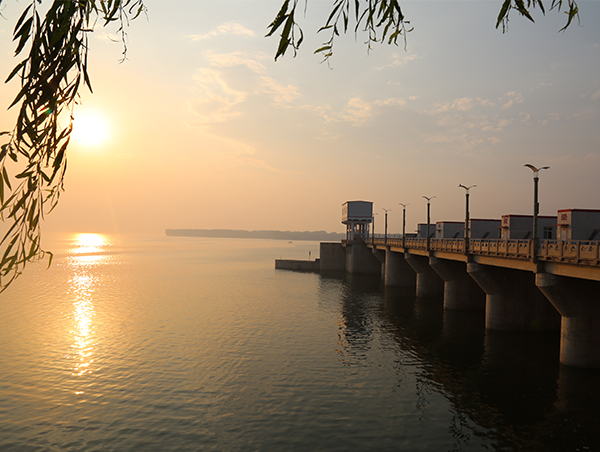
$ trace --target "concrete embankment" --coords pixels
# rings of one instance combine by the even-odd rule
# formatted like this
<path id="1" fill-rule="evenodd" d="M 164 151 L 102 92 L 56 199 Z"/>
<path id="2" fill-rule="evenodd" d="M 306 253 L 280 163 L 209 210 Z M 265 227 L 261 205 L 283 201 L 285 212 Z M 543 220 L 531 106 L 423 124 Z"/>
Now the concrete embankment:
<path id="1" fill-rule="evenodd" d="M 320 245 L 320 258 L 313 260 L 306 260 L 276 259 L 274 268 L 278 269 L 309 272 L 319 272 L 323 271 L 327 272 L 346 271 L 346 252 L 340 241 L 331 243 L 323 242 Z"/>
<path id="2" fill-rule="evenodd" d="M 277 269 L 297 271 L 310 272 L 320 272 L 320 259 L 312 260 L 299 260 L 279 259 L 275 259 L 275 268 Z"/>

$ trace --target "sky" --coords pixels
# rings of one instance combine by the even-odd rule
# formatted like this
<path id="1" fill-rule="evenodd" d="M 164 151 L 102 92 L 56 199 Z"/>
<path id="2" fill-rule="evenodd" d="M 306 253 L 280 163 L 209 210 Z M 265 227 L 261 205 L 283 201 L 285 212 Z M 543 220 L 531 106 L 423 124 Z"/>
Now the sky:
<path id="1" fill-rule="evenodd" d="M 580 1 L 581 21 L 559 33 L 566 20 L 563 13 L 535 11 L 535 24 L 514 14 L 505 33 L 495 28 L 500 1 L 403 1 L 401 7 L 414 30 L 408 34 L 406 46 L 376 45 L 368 52 L 363 33 L 340 36 L 329 65 L 313 53 L 327 37 L 316 33 L 330 12 L 331 1 L 309 0 L 305 17 L 299 18 L 306 38 L 297 56 L 287 55 L 274 62 L 277 39 L 264 37 L 281 4 L 277 0 L 148 0 L 148 16 L 137 18 L 127 29 L 127 59 L 121 63 L 122 45 L 114 41 L 116 28 L 98 26 L 90 38 L 90 72 L 94 93 L 84 91 L 75 112 L 75 130 L 99 137 L 87 142 L 74 138 L 69 150 L 65 190 L 57 208 L 45 219 L 45 231 L 164 234 L 166 228 L 313 230 L 343 232 L 341 205 L 348 200 L 372 200 L 376 214 L 376 232 L 383 232 L 383 209 L 388 209 L 388 229 L 391 234 L 402 230 L 402 208 L 399 203 L 409 204 L 406 211 L 407 233 L 426 221 L 426 196 L 431 197 L 431 222 L 464 220 L 465 192 L 457 184 L 471 185 L 471 218 L 499 218 L 505 214 L 531 214 L 533 201 L 532 172 L 524 164 L 551 167 L 540 174 L 540 215 L 554 215 L 563 208 L 600 209 L 600 176 L 600 1 Z M 15 64 L 12 30 L 27 1 L 4 0 L 0 20 L 0 72 L 8 75 Z M 8 108 L 19 86 L 13 81 L 0 89 L 0 102 Z M 11 130 L 15 111 L 0 110 L 0 130 Z M 95 118 L 96 132 L 84 126 L 86 117 Z"/>

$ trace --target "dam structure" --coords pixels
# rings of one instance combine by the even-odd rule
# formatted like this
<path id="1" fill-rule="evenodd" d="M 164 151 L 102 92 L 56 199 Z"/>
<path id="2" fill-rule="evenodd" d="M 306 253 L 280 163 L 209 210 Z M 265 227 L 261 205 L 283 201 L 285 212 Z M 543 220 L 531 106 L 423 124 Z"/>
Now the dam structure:
<path id="1" fill-rule="evenodd" d="M 449 222 L 440 222 L 435 225 L 418 225 L 418 233 L 399 237 L 375 237 L 369 229 L 373 221 L 372 203 L 364 201 L 348 201 L 342 206 L 342 221 L 347 227 L 346 238 L 338 243 L 320 243 L 320 258 L 313 271 L 380 275 L 386 286 L 414 288 L 417 297 L 443 298 L 444 310 L 485 310 L 485 328 L 492 330 L 561 330 L 560 362 L 566 365 L 588 368 L 600 368 L 600 241 L 594 240 L 600 231 L 600 211 L 577 209 L 559 210 L 557 217 L 538 217 L 536 222 L 542 239 L 531 233 L 532 216 L 504 215 L 501 220 L 471 220 L 459 228 Z"/>

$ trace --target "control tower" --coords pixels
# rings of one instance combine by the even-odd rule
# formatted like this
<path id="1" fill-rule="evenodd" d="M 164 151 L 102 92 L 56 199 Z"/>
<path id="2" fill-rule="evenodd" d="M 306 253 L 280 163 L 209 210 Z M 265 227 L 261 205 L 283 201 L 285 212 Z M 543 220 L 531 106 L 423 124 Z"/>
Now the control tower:
<path id="1" fill-rule="evenodd" d="M 369 238 L 370 232 L 370 225 L 373 220 L 373 203 L 366 201 L 347 201 L 342 206 L 342 223 L 346 225 L 346 240 L 350 242 L 353 241 L 365 241 Z"/>

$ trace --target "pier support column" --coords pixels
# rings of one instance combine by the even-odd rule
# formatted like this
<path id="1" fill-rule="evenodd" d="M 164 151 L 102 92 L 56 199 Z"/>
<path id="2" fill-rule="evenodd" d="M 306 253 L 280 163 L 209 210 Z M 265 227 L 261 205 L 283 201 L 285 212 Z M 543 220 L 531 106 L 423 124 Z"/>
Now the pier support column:
<path id="1" fill-rule="evenodd" d="M 366 245 L 364 242 L 358 242 L 354 241 L 346 245 L 346 272 L 353 274 L 375 274 L 380 275 L 381 271 L 381 263 L 371 250 Z"/>
<path id="2" fill-rule="evenodd" d="M 588 368 L 600 368 L 600 282 L 560 276 L 539 272 L 536 276 L 536 283 L 539 288 L 550 301 L 562 316 L 561 329 L 560 362 L 567 365 Z"/>
<path id="3" fill-rule="evenodd" d="M 382 280 L 384 280 L 386 272 L 386 250 L 381 250 L 374 247 L 371 250 L 374 256 L 379 260 L 380 264 L 380 273 Z"/>
<path id="4" fill-rule="evenodd" d="M 419 297 L 442 297 L 444 292 L 444 283 L 437 273 L 433 270 L 429 264 L 429 257 L 416 255 L 412 254 L 405 250 L 405 261 L 413 268 L 417 275 L 416 278 L 416 295 Z"/>
<path id="5" fill-rule="evenodd" d="M 535 285 L 535 274 L 525 271 L 483 265 L 475 263 L 467 263 L 468 272 L 486 294 L 486 328 L 494 330 L 547 330 L 558 329 L 560 324 L 560 316 L 556 310 Z"/>
<path id="6" fill-rule="evenodd" d="M 403 253 L 390 251 L 389 246 L 386 251 L 385 260 L 385 286 L 408 287 L 416 287 L 416 273 L 406 260 Z"/>
<path id="7" fill-rule="evenodd" d="M 333 272 L 346 271 L 346 253 L 344 248 L 341 243 L 337 242 L 333 243 L 320 243 L 320 271 L 329 271 Z"/>
<path id="8" fill-rule="evenodd" d="M 484 310 L 486 303 L 486 296 L 484 292 L 467 272 L 467 264 L 464 262 L 452 261 L 435 257 L 429 257 L 429 264 L 433 269 L 444 281 L 444 309 L 471 310 Z"/>

